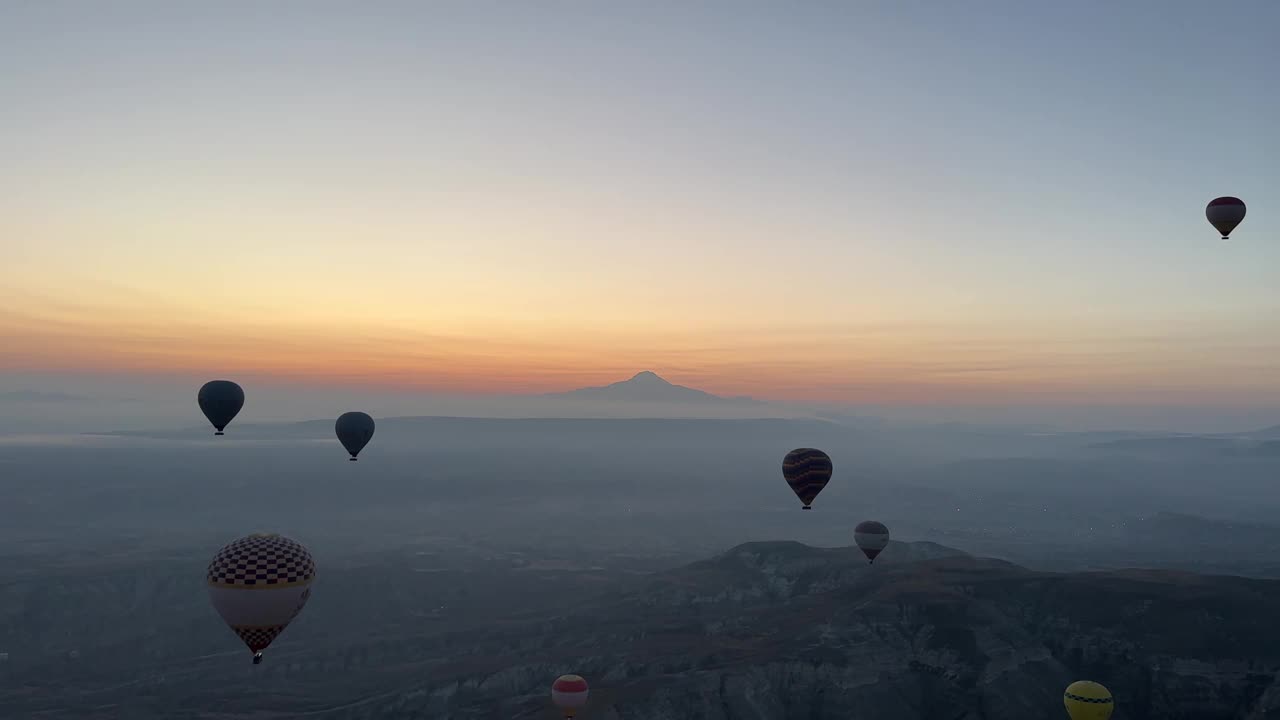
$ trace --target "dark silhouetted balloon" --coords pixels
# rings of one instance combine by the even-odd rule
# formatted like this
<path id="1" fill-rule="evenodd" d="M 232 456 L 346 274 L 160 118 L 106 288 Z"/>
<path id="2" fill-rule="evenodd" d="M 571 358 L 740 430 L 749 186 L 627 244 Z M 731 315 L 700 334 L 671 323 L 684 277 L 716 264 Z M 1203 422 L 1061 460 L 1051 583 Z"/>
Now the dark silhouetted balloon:
<path id="1" fill-rule="evenodd" d="M 315 564 L 308 550 L 298 542 L 280 535 L 259 533 L 238 539 L 221 548 L 207 568 L 207 582 L 211 601 L 217 612 L 252 652 L 254 665 L 261 662 L 262 653 L 301 611 L 309 599 L 316 570 Z"/>
<path id="2" fill-rule="evenodd" d="M 355 461 L 358 454 L 368 443 L 374 434 L 375 428 L 374 420 L 366 413 L 356 411 L 345 413 L 338 418 L 335 424 L 335 431 L 338 438 L 341 443 L 351 455 L 350 460 Z"/>
<path id="3" fill-rule="evenodd" d="M 828 483 L 833 472 L 833 465 L 830 457 L 823 451 L 810 448 L 801 448 L 790 451 L 783 460 L 783 473 L 787 483 L 802 502 L 805 510 L 809 509 L 815 498 Z"/>
<path id="4" fill-rule="evenodd" d="M 859 523 L 855 528 L 855 542 L 872 564 L 888 544 L 890 539 L 887 527 L 878 521 L 869 520 Z"/>
<path id="5" fill-rule="evenodd" d="M 242 409 L 245 397 L 242 388 L 234 382 L 223 380 L 214 380 L 203 385 L 198 392 L 198 403 L 203 413 L 215 428 L 215 435 L 224 435 L 223 430 Z"/>
<path id="6" fill-rule="evenodd" d="M 1229 239 L 1229 235 L 1240 223 L 1244 219 L 1246 212 L 1246 206 L 1240 199 L 1228 196 L 1213 199 L 1208 205 L 1205 212 L 1208 220 L 1220 233 L 1223 239 Z"/>

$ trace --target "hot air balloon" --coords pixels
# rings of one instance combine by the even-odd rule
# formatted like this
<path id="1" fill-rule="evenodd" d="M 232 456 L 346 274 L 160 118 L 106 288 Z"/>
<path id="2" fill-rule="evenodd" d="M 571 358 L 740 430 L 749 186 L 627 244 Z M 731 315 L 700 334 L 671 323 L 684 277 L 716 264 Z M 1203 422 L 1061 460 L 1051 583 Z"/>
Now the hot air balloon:
<path id="1" fill-rule="evenodd" d="M 1090 681 L 1077 681 L 1068 686 L 1064 694 L 1064 703 L 1068 714 L 1071 720 L 1108 720 L 1114 711 L 1114 700 L 1109 690 L 1101 684 Z"/>
<path id="2" fill-rule="evenodd" d="M 222 436 L 224 429 L 241 410 L 244 403 L 244 393 L 241 387 L 234 382 L 223 380 L 216 380 L 205 383 L 198 392 L 198 403 L 202 411 L 215 428 L 215 435 Z"/>
<path id="3" fill-rule="evenodd" d="M 573 674 L 561 675 L 552 685 L 552 699 L 554 703 L 562 712 L 565 718 L 573 718 L 578 710 L 586 705 L 588 698 L 588 686 L 586 682 L 581 676 Z"/>
<path id="4" fill-rule="evenodd" d="M 254 654 L 253 663 L 258 664 L 262 659 L 262 652 L 302 610 L 309 598 L 316 571 L 315 564 L 308 550 L 298 542 L 277 534 L 258 533 L 238 539 L 225 546 L 215 555 L 207 570 L 207 580 L 212 605 Z"/>
<path id="5" fill-rule="evenodd" d="M 1205 209 L 1207 220 L 1221 233 L 1222 239 L 1229 239 L 1229 235 L 1240 223 L 1244 219 L 1246 212 L 1246 206 L 1240 199 L 1229 196 L 1223 196 L 1212 200 Z"/>
<path id="6" fill-rule="evenodd" d="M 823 451 L 810 448 L 801 448 L 790 451 L 784 458 L 782 467 L 785 480 L 803 504 L 803 509 L 808 510 L 816 497 L 828 483 L 833 471 L 833 465 L 830 457 Z"/>
<path id="7" fill-rule="evenodd" d="M 888 544 L 890 538 L 888 528 L 878 521 L 869 520 L 859 523 L 855 528 L 855 542 L 872 564 Z"/>
<path id="8" fill-rule="evenodd" d="M 340 416 L 335 423 L 335 432 L 340 442 L 351 455 L 350 460 L 356 462 L 358 453 L 364 448 L 373 436 L 375 428 L 374 420 L 367 414 L 362 412 L 347 412 Z"/>

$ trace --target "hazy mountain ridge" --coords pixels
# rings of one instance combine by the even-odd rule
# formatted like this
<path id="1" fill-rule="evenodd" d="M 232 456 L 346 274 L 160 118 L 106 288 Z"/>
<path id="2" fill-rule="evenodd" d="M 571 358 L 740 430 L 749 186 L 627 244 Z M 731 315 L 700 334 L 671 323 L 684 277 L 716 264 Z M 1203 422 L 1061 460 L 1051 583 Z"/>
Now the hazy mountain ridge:
<path id="1" fill-rule="evenodd" d="M 1280 424 L 1276 424 L 1247 434 L 1250 438 L 1257 440 L 1280 440 Z"/>
<path id="2" fill-rule="evenodd" d="M 72 403 L 88 403 L 103 402 L 102 399 L 51 390 L 21 390 L 0 392 L 0 405 L 31 403 L 51 403 L 55 404 Z"/>
<path id="3" fill-rule="evenodd" d="M 237 422 L 289 423 L 308 418 L 336 417 L 346 410 L 359 409 L 379 418 L 428 416 L 506 418 L 687 418 L 824 417 L 854 428 L 908 428 L 937 433 L 1073 436 L 1082 442 L 1090 434 L 1100 441 L 1125 438 L 1195 436 L 1261 440 L 1280 439 L 1280 427 L 1264 411 L 1250 412 L 1229 422 L 1221 417 L 1170 423 L 1167 409 L 1154 415 L 1137 407 L 1113 414 L 1097 407 L 1094 419 L 1068 418 L 1057 409 L 1032 414 L 947 406 L 907 407 L 861 403 L 813 403 L 720 396 L 695 388 L 672 384 L 651 371 L 643 371 L 628 379 L 602 386 L 539 395 L 385 391 L 344 387 L 282 389 L 243 378 L 247 397 L 246 408 Z M 0 402 L 9 412 L 0 417 L 0 434 L 14 434 L 174 428 L 197 423 L 193 399 L 201 380 L 130 383 L 59 379 L 59 383 L 35 377 L 0 388 Z M 1270 427 L 1250 429 L 1271 421 Z M 1209 431 L 1214 426 L 1232 430 Z M 1117 429 L 1098 432 L 1099 427 Z"/>
<path id="4" fill-rule="evenodd" d="M 1092 444 L 1089 448 L 1095 451 L 1149 457 L 1167 460 L 1191 459 L 1220 456 L 1259 457 L 1280 456 L 1280 440 L 1270 440 L 1264 432 L 1225 436 L 1209 435 L 1176 435 L 1121 439 Z"/>
<path id="5" fill-rule="evenodd" d="M 848 429 L 832 421 L 815 418 L 650 418 L 646 417 L 626 418 L 553 417 L 503 418 L 442 416 L 402 416 L 376 419 L 375 443 L 379 445 L 397 440 L 420 439 L 428 443 L 441 438 L 470 442 L 508 442 L 524 439 L 524 444 L 539 438 L 563 444 L 565 438 L 597 438 L 604 436 L 650 440 L 657 437 L 677 439 L 691 437 L 723 438 L 801 435 L 844 441 L 849 437 Z M 299 439 L 331 440 L 334 433 L 334 420 L 321 419 L 284 423 L 240 423 L 229 426 L 225 438 L 213 438 L 211 428 L 195 426 L 177 429 L 110 431 L 95 434 L 108 436 L 206 440 L 226 444 L 256 440 Z"/>

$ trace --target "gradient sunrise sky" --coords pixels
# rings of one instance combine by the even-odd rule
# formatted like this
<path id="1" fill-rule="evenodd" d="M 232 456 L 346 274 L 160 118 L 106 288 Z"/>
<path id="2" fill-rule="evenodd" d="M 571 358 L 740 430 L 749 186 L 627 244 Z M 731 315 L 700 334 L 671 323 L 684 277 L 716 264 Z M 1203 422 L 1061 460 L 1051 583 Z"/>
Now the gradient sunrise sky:
<path id="1" fill-rule="evenodd" d="M 269 381 L 489 393 L 536 393 L 614 381 L 643 368 L 715 392 L 782 400 L 891 403 L 1102 402 L 1280 406 L 1280 93 L 1280 2 L 1095 2 L 214 2 L 9 1 L 0 6 L 0 379 L 83 375 L 263 377 Z M 1206 202 L 1219 194 L 1243 197 L 1250 213 L 1230 241 L 1222 242 L 1202 217 Z"/>

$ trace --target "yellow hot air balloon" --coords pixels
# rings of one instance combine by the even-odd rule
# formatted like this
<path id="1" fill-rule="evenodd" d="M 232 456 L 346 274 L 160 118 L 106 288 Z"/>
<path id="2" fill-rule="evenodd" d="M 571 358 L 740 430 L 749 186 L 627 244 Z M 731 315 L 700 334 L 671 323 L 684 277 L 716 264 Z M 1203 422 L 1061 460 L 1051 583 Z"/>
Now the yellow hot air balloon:
<path id="1" fill-rule="evenodd" d="M 1114 708 L 1114 700 L 1109 690 L 1101 684 L 1090 681 L 1077 681 L 1068 686 L 1064 694 L 1064 703 L 1068 714 L 1071 720 L 1108 720 L 1112 715 Z"/>

